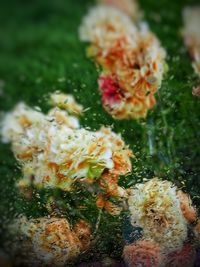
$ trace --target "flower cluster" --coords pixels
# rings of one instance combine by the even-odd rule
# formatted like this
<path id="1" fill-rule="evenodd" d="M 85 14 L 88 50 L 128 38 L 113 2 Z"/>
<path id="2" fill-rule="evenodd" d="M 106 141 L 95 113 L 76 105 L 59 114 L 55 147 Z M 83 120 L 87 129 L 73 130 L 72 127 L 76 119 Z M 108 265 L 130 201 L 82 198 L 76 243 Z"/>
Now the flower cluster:
<path id="1" fill-rule="evenodd" d="M 200 22 L 200 7 L 186 7 L 183 12 L 184 27 L 183 31 L 183 35 L 185 43 L 188 49 L 193 61 L 192 65 L 196 73 L 196 74 L 200 76 L 200 32 L 199 28 Z"/>
<path id="2" fill-rule="evenodd" d="M 99 78 L 98 82 L 104 108 L 116 119 L 126 119 L 130 118 L 135 119 L 144 118 L 149 110 L 155 105 L 156 101 L 154 95 L 160 86 L 165 68 L 165 52 L 155 35 L 149 31 L 146 23 L 141 23 L 139 27 L 135 25 L 127 15 L 121 11 L 109 5 L 100 5 L 91 9 L 89 13 L 83 20 L 80 30 L 80 40 L 91 43 L 87 51 L 88 56 L 94 58 L 97 63 L 103 68 Z"/>
<path id="3" fill-rule="evenodd" d="M 131 222 L 133 226 L 140 226 L 143 230 L 143 238 L 153 240 L 160 245 L 164 253 L 168 253 L 181 248 L 183 244 L 187 237 L 187 221 L 181 209 L 181 206 L 179 198 L 177 194 L 177 188 L 173 186 L 171 182 L 160 180 L 155 178 L 143 184 L 137 184 L 134 189 L 132 189 L 130 197 L 128 202 L 131 215 Z"/>
<path id="4" fill-rule="evenodd" d="M 13 236 L 18 236 L 12 242 L 12 252 L 14 255 L 20 253 L 20 260 L 19 258 L 20 263 L 27 263 L 26 267 L 27 266 L 41 266 L 45 265 L 62 266 L 66 266 L 66 262 L 67 263 L 72 260 L 84 250 L 85 250 L 85 246 L 80 237 L 80 232 L 84 232 L 81 237 L 89 240 L 91 232 L 90 226 L 85 222 L 81 221 L 76 224 L 72 230 L 69 223 L 66 219 L 53 217 L 52 218 L 44 217 L 29 220 L 25 217 L 21 217 L 14 222 L 10 227 L 10 231 Z"/>
<path id="5" fill-rule="evenodd" d="M 132 244 L 124 246 L 124 258 L 128 266 L 140 266 L 132 264 L 135 263 L 140 262 L 142 266 L 193 266 L 196 257 L 195 244 L 197 242 L 191 239 L 188 234 L 188 228 L 189 226 L 194 240 L 195 231 L 198 238 L 198 225 L 194 230 L 190 224 L 193 223 L 197 220 L 197 213 L 189 196 L 176 188 L 171 182 L 159 180 L 158 178 L 154 178 L 145 183 L 137 184 L 131 191 L 128 201 L 130 213 L 130 220 L 133 227 L 138 227 L 143 230 L 139 241 L 136 241 Z"/>
<path id="6" fill-rule="evenodd" d="M 90 131 L 80 127 L 77 117 L 68 114 L 72 112 L 77 115 L 83 108 L 75 102 L 71 96 L 52 94 L 51 99 L 52 103 L 68 110 L 62 110 L 55 106 L 47 115 L 38 110 L 34 110 L 22 103 L 18 104 L 13 111 L 7 114 L 4 119 L 2 125 L 2 135 L 3 141 L 12 143 L 12 149 L 22 168 L 23 177 L 18 184 L 21 189 L 33 186 L 40 188 L 59 188 L 66 191 L 72 190 L 73 186 L 76 181 L 86 184 L 91 184 L 96 183 L 101 188 L 100 193 L 104 195 L 118 197 L 124 197 L 126 194 L 126 190 L 118 186 L 118 179 L 120 175 L 125 175 L 131 171 L 131 160 L 132 152 L 125 144 L 121 137 L 113 132 L 108 128 L 103 127 L 98 131 Z"/>
<path id="7" fill-rule="evenodd" d="M 140 14 L 137 1 L 135 0 L 99 0 L 99 3 L 102 4 L 109 5 L 115 7 L 120 10 L 127 14 L 128 15 L 132 18 L 137 21 L 140 16 Z"/>

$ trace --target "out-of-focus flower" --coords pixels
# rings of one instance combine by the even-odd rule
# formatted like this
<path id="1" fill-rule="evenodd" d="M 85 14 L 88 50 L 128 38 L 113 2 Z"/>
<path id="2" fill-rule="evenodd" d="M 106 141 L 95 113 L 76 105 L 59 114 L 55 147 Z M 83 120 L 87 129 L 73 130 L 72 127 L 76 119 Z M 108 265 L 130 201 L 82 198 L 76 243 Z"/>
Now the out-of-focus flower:
<path id="1" fill-rule="evenodd" d="M 141 240 L 129 245 L 124 246 L 123 255 L 124 259 L 128 267 L 139 267 L 137 266 L 146 267 L 157 267 L 161 266 L 163 259 L 159 245 L 154 242 L 150 240 Z"/>
<path id="2" fill-rule="evenodd" d="M 196 256 L 196 252 L 194 248 L 191 244 L 187 243 L 183 245 L 183 246 L 181 249 L 170 253 L 166 258 L 165 267 L 193 267 L 194 265 L 195 260 Z"/>
<path id="3" fill-rule="evenodd" d="M 112 154 L 112 158 L 114 166 L 109 172 L 115 175 L 125 175 L 131 172 L 132 166 L 130 159 L 132 156 L 133 158 L 133 154 L 132 150 L 130 150 L 121 137 L 122 136 L 113 132 L 112 132 L 110 128 L 102 127 L 99 131 L 107 137 L 109 143 L 111 143 L 113 150 L 112 148 L 113 153 Z"/>
<path id="4" fill-rule="evenodd" d="M 43 264 L 47 265 L 60 266 L 66 266 L 67 263 L 77 257 L 85 247 L 81 242 L 78 235 L 72 230 L 67 220 L 63 218 L 51 218 L 43 217 L 43 218 L 27 220 L 24 216 L 15 222 L 12 226 L 12 233 L 19 237 L 16 242 L 15 246 L 15 253 L 23 253 L 28 256 L 29 255 L 29 259 L 25 258 L 21 258 L 22 263 L 27 261 L 35 266 L 40 266 Z M 21 249 L 26 250 L 26 246 L 23 246 L 23 242 L 28 242 L 30 243 L 27 249 L 32 251 L 27 251 L 27 255 L 24 251 L 22 252 Z M 22 247 L 20 247 L 18 242 L 22 242 Z"/>
<path id="5" fill-rule="evenodd" d="M 138 19 L 141 15 L 139 10 L 137 1 L 135 0 L 99 0 L 99 2 L 103 4 L 108 5 L 115 7 L 120 10 L 121 10 L 126 13 L 126 14 L 130 16 L 135 20 L 137 21 Z"/>
<path id="6" fill-rule="evenodd" d="M 79 31 L 80 37 L 82 41 L 90 42 L 98 48 L 103 49 L 106 53 L 106 48 L 111 46 L 112 42 L 117 40 L 116 39 L 124 35 L 125 32 L 127 35 L 135 35 L 137 32 L 137 30 L 128 16 L 119 10 L 115 8 L 104 5 L 100 5 L 89 10 L 89 14 L 84 17 L 81 25 Z"/>
<path id="7" fill-rule="evenodd" d="M 12 143 L 12 149 L 22 168 L 23 178 L 17 183 L 23 193 L 27 193 L 26 188 L 33 186 L 39 188 L 59 188 L 66 191 L 72 190 L 74 182 L 78 181 L 85 184 L 99 184 L 99 189 L 109 196 L 121 197 L 125 197 L 124 189 L 118 186 L 118 182 L 119 176 L 128 174 L 131 170 L 131 162 L 132 152 L 125 144 L 120 135 L 117 135 L 108 128 L 103 127 L 98 131 L 90 131 L 80 127 L 77 118 L 70 116 L 64 110 L 60 110 L 58 107 L 53 109 L 46 115 L 39 111 L 36 111 L 24 105 L 19 104 L 12 112 L 6 114 L 2 124 L 2 132 L 3 138 Z"/>
<path id="8" fill-rule="evenodd" d="M 155 178 L 145 183 L 137 184 L 132 190 L 128 202 L 131 215 L 131 222 L 133 226 L 137 226 L 143 228 L 143 235 L 144 239 L 151 239 L 158 243 L 162 249 L 166 253 L 181 248 L 183 244 L 187 237 L 187 222 L 182 213 L 180 206 L 180 201 L 178 197 L 176 192 L 177 188 L 170 182 L 160 180 Z"/>
<path id="9" fill-rule="evenodd" d="M 52 109 L 48 112 L 48 120 L 53 120 L 58 124 L 63 124 L 72 129 L 76 129 L 80 128 L 80 126 L 78 118 L 75 116 L 69 115 L 68 112 L 64 111 L 65 110 L 60 110 L 60 109 L 56 107 Z M 78 114 L 77 112 L 76 115 Z"/>
<path id="10" fill-rule="evenodd" d="M 200 98 L 200 86 L 196 86 L 198 87 L 193 87 L 192 92 L 193 95 L 199 98 Z"/>
<path id="11" fill-rule="evenodd" d="M 83 109 L 83 106 L 77 103 L 72 95 L 60 93 L 59 92 L 55 92 L 50 95 L 50 103 L 54 106 L 59 107 L 59 108 L 67 110 L 70 114 L 74 114 L 76 115 L 82 113 Z"/>
<path id="12" fill-rule="evenodd" d="M 96 204 L 99 209 L 103 209 L 107 211 L 110 214 L 114 216 L 118 216 L 121 213 L 122 209 L 120 206 L 115 204 L 107 199 L 107 195 L 104 195 L 102 194 L 97 196 Z"/>
<path id="13" fill-rule="evenodd" d="M 126 190 L 121 187 L 118 186 L 118 177 L 120 176 L 113 174 L 109 172 L 105 172 L 98 181 L 99 184 L 102 189 L 104 189 L 105 194 L 108 196 L 121 197 L 127 197 L 127 193 Z"/>
<path id="14" fill-rule="evenodd" d="M 73 96 L 69 95 L 55 93 L 50 95 L 52 105 L 57 106 L 50 110 L 48 116 L 42 113 L 40 110 L 31 108 L 25 104 L 26 103 L 21 102 L 17 104 L 13 111 L 7 113 L 1 123 L 1 131 L 2 141 L 6 143 L 10 142 L 14 142 L 16 138 L 20 138 L 17 136 L 25 134 L 23 133 L 32 126 L 35 127 L 42 124 L 46 125 L 48 120 L 55 121 L 59 124 L 64 124 L 70 128 L 79 128 L 79 123 L 77 117 L 72 116 L 67 113 L 74 113 L 77 115 L 82 112 L 83 107 L 74 100 Z M 60 109 L 59 106 L 67 111 L 65 111 Z"/>
<path id="15" fill-rule="evenodd" d="M 43 122 L 45 117 L 42 113 L 36 110 L 30 108 L 25 104 L 22 102 L 15 107 L 13 111 L 7 113 L 1 123 L 1 131 L 2 141 L 6 143 L 11 142 L 13 142 L 18 136 L 23 134 L 25 130 L 33 124 L 35 124 Z"/>
<path id="16" fill-rule="evenodd" d="M 193 67 L 196 73 L 200 76 L 200 32 L 199 28 L 200 22 L 200 6 L 197 6 L 193 7 L 186 7 L 183 12 L 184 27 L 183 31 L 183 35 L 185 43 L 188 49 L 193 61 Z"/>
<path id="17" fill-rule="evenodd" d="M 180 205 L 182 212 L 184 216 L 189 222 L 193 222 L 195 221 L 197 217 L 197 213 L 195 208 L 192 206 L 192 202 L 190 197 L 189 195 L 185 193 L 180 190 L 177 193 L 177 195 L 180 201 Z"/>
<path id="18" fill-rule="evenodd" d="M 79 181 L 87 182 L 88 180 L 92 183 L 101 176 L 104 170 L 110 170 L 110 173 L 115 173 L 119 176 L 128 172 L 131 170 L 131 164 L 130 159 L 131 153 L 129 149 L 127 149 L 123 141 L 109 130 L 103 129 L 97 132 L 91 132 L 84 129 L 73 130 L 69 128 L 62 127 L 60 129 L 50 124 L 45 130 L 43 125 L 41 125 L 42 129 L 37 129 L 41 135 L 43 130 L 44 143 L 40 146 L 37 146 L 37 150 L 31 146 L 28 151 L 32 151 L 29 160 L 23 160 L 20 154 L 17 154 L 23 164 L 23 168 L 24 184 L 26 180 L 38 187 L 59 187 L 64 190 L 70 190 L 72 184 L 79 178 Z M 33 130 L 30 142 L 36 142 L 34 133 L 35 129 L 29 129 L 29 133 Z M 21 139 L 25 143 L 28 141 L 27 134 Z M 26 153 L 23 149 L 23 154 Z"/>
<path id="19" fill-rule="evenodd" d="M 100 5 L 92 9 L 84 19 L 80 29 L 80 36 L 81 40 L 91 42 L 90 46 L 88 50 L 88 56 L 94 58 L 97 63 L 101 66 L 103 70 L 99 78 L 99 89 L 102 96 L 103 107 L 116 119 L 126 119 L 128 118 L 137 119 L 146 117 L 147 111 L 152 108 L 156 103 L 154 95 L 160 86 L 166 68 L 165 59 L 166 54 L 155 35 L 151 33 L 145 23 L 141 24 L 138 29 L 129 18 L 121 12 L 110 6 L 102 6 Z"/>
<path id="20" fill-rule="evenodd" d="M 139 91 L 135 91 L 137 92 L 131 96 L 130 93 L 124 91 L 118 86 L 121 86 L 115 82 L 117 81 L 111 80 L 114 78 L 108 77 L 100 76 L 99 83 L 100 88 L 100 92 L 102 92 L 102 99 L 103 105 L 107 112 L 111 114 L 114 118 L 119 119 L 134 119 L 145 118 L 149 109 L 151 109 L 156 103 L 156 101 L 153 93 L 143 93 Z M 108 80 L 112 81 L 113 87 L 113 88 L 109 87 Z"/>

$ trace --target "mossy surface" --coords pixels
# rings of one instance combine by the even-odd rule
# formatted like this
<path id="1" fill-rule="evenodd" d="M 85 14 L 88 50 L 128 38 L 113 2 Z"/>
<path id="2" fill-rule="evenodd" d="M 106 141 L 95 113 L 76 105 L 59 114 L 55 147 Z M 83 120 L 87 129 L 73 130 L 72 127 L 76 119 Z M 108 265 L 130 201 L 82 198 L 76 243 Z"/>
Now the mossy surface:
<path id="1" fill-rule="evenodd" d="M 173 181 L 176 185 L 189 192 L 195 204 L 200 208 L 200 152 L 199 148 L 200 132 L 200 100 L 192 95 L 192 87 L 198 85 L 200 81 L 194 73 L 188 53 L 184 47 L 181 35 L 182 19 L 181 13 L 184 6 L 197 4 L 198 0 L 194 1 L 184 0 L 173 1 L 163 0 L 158 1 L 150 0 L 141 0 L 140 5 L 144 12 L 144 17 L 148 22 L 152 31 L 156 33 L 166 50 L 168 55 L 167 61 L 169 70 L 157 95 L 157 106 L 148 115 L 147 119 L 138 122 L 129 120 L 117 121 L 111 118 L 103 109 L 97 87 L 98 71 L 93 62 L 86 58 L 85 52 L 86 44 L 81 43 L 78 36 L 78 28 L 83 17 L 93 2 L 88 0 L 61 0 L 41 1 L 9 0 L 1 3 L 0 18 L 0 108 L 3 112 L 12 109 L 14 105 L 20 101 L 24 101 L 31 106 L 40 106 L 44 112 L 48 108 L 46 99 L 49 93 L 58 90 L 68 93 L 72 93 L 85 108 L 89 108 L 81 119 L 82 125 L 95 129 L 99 129 L 101 125 L 111 125 L 114 131 L 121 134 L 134 153 L 132 174 L 127 177 L 122 177 L 120 182 L 123 186 L 128 187 L 145 178 L 156 176 Z M 38 217 L 48 214 L 44 204 L 51 192 L 35 192 L 34 199 L 29 201 L 20 196 L 15 185 L 16 180 L 20 178 L 20 170 L 8 145 L 0 144 L 0 209 L 2 230 L 16 214 L 23 213 L 29 216 Z M 118 257 L 121 253 L 121 222 L 123 218 L 113 218 L 109 215 L 103 214 L 98 232 L 100 237 L 95 249 L 100 254 L 93 256 L 94 250 L 89 257 L 99 258 L 107 256 Z M 59 191 L 54 193 L 65 208 L 64 214 L 73 221 L 80 216 L 87 218 L 94 226 L 97 219 L 98 213 L 93 202 L 87 192 L 83 192 L 79 195 L 64 194 Z M 79 204 L 83 202 L 87 207 L 86 211 L 67 209 L 68 206 L 73 207 L 73 203 Z"/>

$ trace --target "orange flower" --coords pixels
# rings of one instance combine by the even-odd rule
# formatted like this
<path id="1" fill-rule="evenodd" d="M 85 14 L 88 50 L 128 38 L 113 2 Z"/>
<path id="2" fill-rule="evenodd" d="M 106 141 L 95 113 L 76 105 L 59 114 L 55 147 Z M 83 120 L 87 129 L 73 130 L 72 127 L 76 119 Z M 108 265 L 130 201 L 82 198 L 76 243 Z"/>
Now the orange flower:
<path id="1" fill-rule="evenodd" d="M 192 202 L 188 194 L 185 193 L 180 190 L 177 193 L 177 195 L 180 201 L 180 206 L 183 214 L 186 219 L 190 222 L 194 222 L 196 220 L 197 216 L 196 209 L 192 206 Z"/>
<path id="2" fill-rule="evenodd" d="M 107 201 L 107 196 L 102 194 L 98 195 L 96 203 L 97 207 L 101 209 L 105 209 L 108 213 L 114 216 L 118 216 L 121 213 L 122 209 L 121 207 L 108 200 Z"/>
<path id="3" fill-rule="evenodd" d="M 14 224 L 10 228 L 12 233 L 16 238 L 11 246 L 15 257 L 18 257 L 19 253 L 19 263 L 25 266 L 59 266 L 59 267 L 68 265 L 68 263 L 79 255 L 81 251 L 85 249 L 84 245 L 79 238 L 80 236 L 80 231 L 76 233 L 72 230 L 70 225 L 66 218 L 62 218 L 52 217 L 50 218 L 46 217 L 42 217 L 37 219 L 33 219 L 29 220 L 25 217 L 20 217 L 22 218 L 17 219 Z M 82 227 L 79 225 L 79 229 Z"/>
<path id="4" fill-rule="evenodd" d="M 99 178 L 98 182 L 100 186 L 100 188 L 104 190 L 106 195 L 108 196 L 119 197 L 126 197 L 127 195 L 126 190 L 118 185 L 119 176 L 111 173 L 109 172 L 104 172 L 101 178 Z"/>
<path id="5" fill-rule="evenodd" d="M 115 79 L 113 74 L 113 76 L 100 76 L 99 81 L 100 92 L 102 93 L 102 102 L 104 107 L 107 112 L 111 114 L 115 118 L 120 119 L 135 118 L 133 119 L 145 118 L 148 110 L 154 107 L 156 101 L 153 93 L 145 91 L 148 84 L 145 80 L 141 80 L 140 87 L 137 83 L 135 86 L 135 92 L 133 91 L 130 93 L 124 90 L 125 85 L 128 84 L 127 81 L 123 83 L 123 82 L 117 83 L 117 79 Z M 121 87 L 120 83 L 123 85 Z"/>
<path id="6" fill-rule="evenodd" d="M 97 196 L 96 205 L 99 209 L 103 209 L 104 208 L 106 204 L 106 200 L 103 194 L 100 194 Z"/>
<path id="7" fill-rule="evenodd" d="M 153 34 L 148 33 L 145 37 L 141 34 L 136 47 L 124 38 L 121 37 L 114 42 L 105 54 L 103 49 L 102 53 L 98 53 L 96 60 L 103 67 L 104 71 L 99 80 L 99 88 L 102 95 L 103 106 L 112 116 L 118 119 L 131 118 L 138 119 L 146 116 L 148 110 L 154 107 L 156 103 L 154 95 L 160 86 L 164 69 L 163 67 L 164 51 L 159 46 L 159 42 Z M 151 56 L 151 49 L 152 52 L 156 49 L 158 50 L 156 56 Z"/>
<path id="8" fill-rule="evenodd" d="M 49 260 L 55 264 L 59 263 L 61 259 L 64 263 L 65 260 L 73 258 L 78 255 L 79 251 L 80 251 L 81 247 L 80 241 L 76 235 L 71 231 L 69 223 L 64 219 L 52 218 L 50 219 L 44 219 L 46 220 L 40 219 L 38 225 L 38 229 L 33 231 L 32 239 L 33 241 L 35 251 L 39 257 L 43 258 L 48 262 Z"/>
<path id="9" fill-rule="evenodd" d="M 154 95 L 160 87 L 165 69 L 165 64 L 164 62 L 166 54 L 155 35 L 150 32 L 145 26 L 138 29 L 126 14 L 116 9 L 109 6 L 97 6 L 90 11 L 88 15 L 83 19 L 83 23 L 80 29 L 80 38 L 84 41 L 88 41 L 92 43 L 89 49 L 88 56 L 93 57 L 103 70 L 99 80 L 99 88 L 102 95 L 102 100 L 105 110 L 117 119 L 134 119 L 145 118 L 148 110 L 152 108 L 156 103 Z M 106 0 L 101 0 L 110 5 L 119 6 L 120 3 L 123 7 L 126 1 Z"/>
<path id="10" fill-rule="evenodd" d="M 196 87 L 193 87 L 192 94 L 193 95 L 199 98 L 200 98 L 200 85 Z M 200 70 L 199 71 L 200 73 Z"/>

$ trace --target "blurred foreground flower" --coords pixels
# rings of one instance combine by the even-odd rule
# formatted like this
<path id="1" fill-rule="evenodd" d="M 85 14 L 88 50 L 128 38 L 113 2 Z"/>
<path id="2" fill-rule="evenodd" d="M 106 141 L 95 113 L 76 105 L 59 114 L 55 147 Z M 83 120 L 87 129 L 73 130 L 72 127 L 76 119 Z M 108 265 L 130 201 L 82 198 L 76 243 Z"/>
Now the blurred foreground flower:
<path id="1" fill-rule="evenodd" d="M 185 217 L 190 220 L 195 218 L 191 217 L 190 210 L 188 204 L 188 198 L 183 194 L 181 194 L 182 199 L 179 199 L 180 192 L 178 195 L 177 192 L 177 188 L 170 182 L 160 180 L 155 178 L 145 183 L 137 184 L 132 190 L 128 201 L 131 218 L 131 222 L 133 226 L 137 227 L 141 227 L 143 230 L 143 238 L 148 240 L 149 239 L 153 240 L 160 245 L 163 253 L 169 253 L 172 251 L 180 249 L 183 245 L 183 243 L 187 238 L 187 227 L 188 223 Z"/>
<path id="2" fill-rule="evenodd" d="M 90 42 L 88 50 L 88 56 L 93 58 L 103 68 L 99 78 L 99 89 L 102 96 L 103 105 L 107 112 L 117 119 L 134 119 L 145 118 L 148 110 L 152 108 L 157 103 L 154 96 L 161 84 L 166 67 L 165 60 L 166 54 L 164 49 L 160 46 L 160 42 L 154 34 L 149 31 L 148 26 L 142 22 L 138 28 L 126 14 L 110 5 L 100 5 L 91 9 L 87 15 L 83 19 L 79 32 L 81 41 Z"/>
<path id="3" fill-rule="evenodd" d="M 185 193 L 180 190 L 177 193 L 177 195 L 180 201 L 180 207 L 185 218 L 190 222 L 194 222 L 197 218 L 197 212 L 193 205 L 192 206 L 192 202 L 191 199 L 189 195 Z"/>
<path id="4" fill-rule="evenodd" d="M 196 6 L 194 7 L 186 7 L 183 12 L 184 27 L 183 31 L 183 35 L 186 47 L 187 47 L 191 56 L 193 61 L 192 64 L 196 74 L 200 76 L 200 31 L 199 27 L 200 23 L 200 6 Z"/>
<path id="5" fill-rule="evenodd" d="M 27 220 L 25 217 L 20 217 L 22 218 L 17 219 L 10 228 L 11 232 L 15 237 L 13 243 L 11 244 L 13 256 L 14 260 L 16 258 L 19 264 L 28 264 L 25 266 L 42 266 L 46 265 L 59 266 L 64 266 L 77 257 L 81 252 L 88 248 L 88 242 L 85 248 L 85 239 L 90 240 L 91 236 L 91 231 L 90 227 L 87 223 L 82 221 L 75 225 L 74 230 L 72 230 L 70 224 L 66 219 L 62 218 L 53 218 L 43 217 L 43 218 Z"/>
<path id="6" fill-rule="evenodd" d="M 4 142 L 11 142 L 13 151 L 22 168 L 23 178 L 17 183 L 22 192 L 28 193 L 26 188 L 33 186 L 39 188 L 59 188 L 65 191 L 69 191 L 73 190 L 74 183 L 79 182 L 88 187 L 94 184 L 99 187 L 98 193 L 121 198 L 126 196 L 125 189 L 118 186 L 118 180 L 120 175 L 125 175 L 131 171 L 131 162 L 132 152 L 125 144 L 120 135 L 117 135 L 108 128 L 103 127 L 98 131 L 90 131 L 80 127 L 77 117 L 72 116 L 67 113 L 81 110 L 80 106 L 74 100 L 64 105 L 62 99 L 73 99 L 72 97 L 61 95 L 53 95 L 53 104 L 68 110 L 66 111 L 56 107 L 49 111 L 47 115 L 40 111 L 34 110 L 22 103 L 18 104 L 13 111 L 6 114 L 1 126 L 2 138 Z"/>

